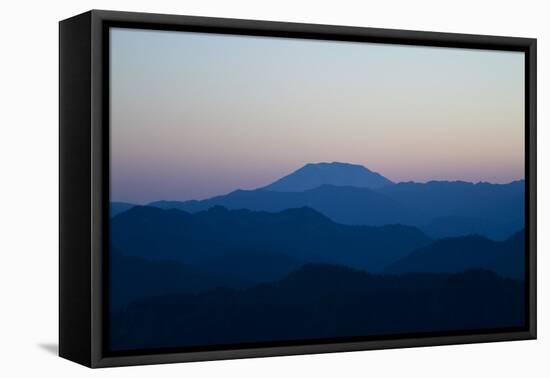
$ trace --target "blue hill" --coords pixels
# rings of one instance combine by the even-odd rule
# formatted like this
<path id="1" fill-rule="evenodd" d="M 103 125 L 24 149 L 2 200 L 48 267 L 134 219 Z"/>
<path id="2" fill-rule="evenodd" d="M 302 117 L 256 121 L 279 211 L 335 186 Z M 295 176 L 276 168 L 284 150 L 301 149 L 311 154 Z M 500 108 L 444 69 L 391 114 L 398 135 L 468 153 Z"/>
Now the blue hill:
<path id="1" fill-rule="evenodd" d="M 472 235 L 455 238 L 447 238 L 438 240 L 427 246 L 422 247 L 387 267 L 384 271 L 392 273 L 419 272 L 446 272 L 451 273 L 460 272 L 474 268 L 482 268 L 491 270 L 503 276 L 518 279 L 524 279 L 525 261 L 525 239 L 524 230 L 516 233 L 504 241 L 493 241 L 478 235 Z"/>

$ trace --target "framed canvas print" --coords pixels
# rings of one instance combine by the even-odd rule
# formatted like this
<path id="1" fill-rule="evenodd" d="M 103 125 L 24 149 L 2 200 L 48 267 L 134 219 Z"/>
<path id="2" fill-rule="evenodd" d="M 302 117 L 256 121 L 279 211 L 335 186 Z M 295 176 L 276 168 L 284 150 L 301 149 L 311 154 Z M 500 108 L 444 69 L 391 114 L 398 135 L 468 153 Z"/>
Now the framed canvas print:
<path id="1" fill-rule="evenodd" d="M 60 22 L 60 355 L 87 366 L 97 367 L 527 339 L 536 338 L 536 41 L 532 39 L 101 11 L 92 11 Z"/>

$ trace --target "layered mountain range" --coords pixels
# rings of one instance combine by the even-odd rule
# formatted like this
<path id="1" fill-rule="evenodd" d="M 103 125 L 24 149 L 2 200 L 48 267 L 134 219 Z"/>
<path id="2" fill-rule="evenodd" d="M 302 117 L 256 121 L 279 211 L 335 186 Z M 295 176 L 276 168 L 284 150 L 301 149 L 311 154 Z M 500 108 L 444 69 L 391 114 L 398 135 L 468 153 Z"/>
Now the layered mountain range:
<path id="1" fill-rule="evenodd" d="M 117 332 L 113 333 L 112 345 L 124 349 L 130 346 L 157 347 L 257 341 L 261 339 L 327 337 L 363 334 L 375 334 L 516 326 L 523 321 L 523 307 L 514 305 L 522 301 L 525 265 L 524 206 L 524 182 L 519 180 L 508 184 L 471 183 L 456 181 L 443 181 L 395 183 L 362 166 L 342 163 L 320 163 L 307 165 L 267 186 L 253 190 L 240 190 L 201 201 L 160 201 L 141 206 L 128 203 L 111 203 L 110 301 Z M 419 313 L 401 319 L 398 328 L 391 314 L 410 312 L 414 307 Z M 245 332 L 255 327 L 256 315 L 264 317 L 271 327 Z M 221 311 L 232 326 L 215 324 Z M 300 326 L 290 327 L 293 318 L 299 322 Z M 193 324 L 195 332 L 189 333 L 188 324 Z M 165 328 L 155 326 L 162 319 Z M 320 324 L 335 324 L 324 329 Z M 312 328 L 303 327 L 307 320 Z"/>
<path id="2" fill-rule="evenodd" d="M 264 187 L 253 190 L 236 190 L 230 193 L 203 200 L 173 201 L 165 200 L 153 202 L 148 205 L 166 209 L 178 209 L 193 213 L 209 209 L 214 206 L 223 206 L 229 209 L 244 209 L 274 212 L 306 206 L 316 210 L 336 222 L 344 224 L 377 226 L 389 224 L 400 224 L 418 227 L 431 237 L 436 238 L 478 234 L 494 239 L 503 240 L 524 226 L 524 180 L 519 180 L 507 184 L 473 183 L 458 181 L 431 181 L 424 183 L 406 182 L 394 183 L 381 175 L 359 165 L 335 162 L 329 163 L 308 164 L 294 172 Z M 110 207 L 112 216 L 128 209 L 132 204 L 114 202 Z"/>

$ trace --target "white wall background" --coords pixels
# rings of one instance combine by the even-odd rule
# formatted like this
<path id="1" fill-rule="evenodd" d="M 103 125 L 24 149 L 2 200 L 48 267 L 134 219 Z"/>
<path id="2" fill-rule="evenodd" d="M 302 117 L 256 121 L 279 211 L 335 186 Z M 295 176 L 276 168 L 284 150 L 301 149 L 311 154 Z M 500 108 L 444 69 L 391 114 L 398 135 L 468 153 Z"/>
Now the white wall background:
<path id="1" fill-rule="evenodd" d="M 464 0 L 451 2 L 438 0 L 364 1 L 232 0 L 64 1 L 12 1 L 3 3 L 0 39 L 0 89 L 2 97 L 0 112 L 0 255 L 0 377 L 64 376 L 69 377 L 99 376 L 112 377 L 294 377 L 299 375 L 322 377 L 397 377 L 401 376 L 416 377 L 548 377 L 550 373 L 549 353 L 550 347 L 549 302 L 546 298 L 550 284 L 547 253 L 549 245 L 549 162 L 547 114 L 549 79 L 550 24 L 544 0 L 496 1 Z M 533 37 L 539 38 L 538 50 L 539 198 L 539 341 L 528 341 L 286 357 L 90 370 L 55 356 L 57 346 L 58 148 L 58 21 L 93 8 L 284 21 Z"/>

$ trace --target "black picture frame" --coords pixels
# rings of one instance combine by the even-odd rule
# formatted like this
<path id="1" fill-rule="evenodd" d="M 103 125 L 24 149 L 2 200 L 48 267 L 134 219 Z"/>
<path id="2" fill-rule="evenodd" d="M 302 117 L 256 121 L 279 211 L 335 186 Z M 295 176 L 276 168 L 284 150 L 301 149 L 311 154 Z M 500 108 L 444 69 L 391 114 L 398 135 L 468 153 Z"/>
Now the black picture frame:
<path id="1" fill-rule="evenodd" d="M 536 339 L 536 305 L 536 39 L 336 26 L 214 18 L 92 10 L 59 23 L 59 94 L 60 160 L 59 297 L 59 355 L 89 367 L 101 367 L 304 354 L 453 344 Z M 109 146 L 108 29 L 113 26 L 165 30 L 196 31 L 211 33 L 331 40 L 514 51 L 525 52 L 525 107 L 526 257 L 527 324 L 525 328 L 475 333 L 454 332 L 443 335 L 414 335 L 391 338 L 362 338 L 331 342 L 243 345 L 237 348 L 186 351 L 180 350 L 160 350 L 139 354 L 109 353 L 106 343 L 108 284 L 108 265 L 109 183 Z"/>

